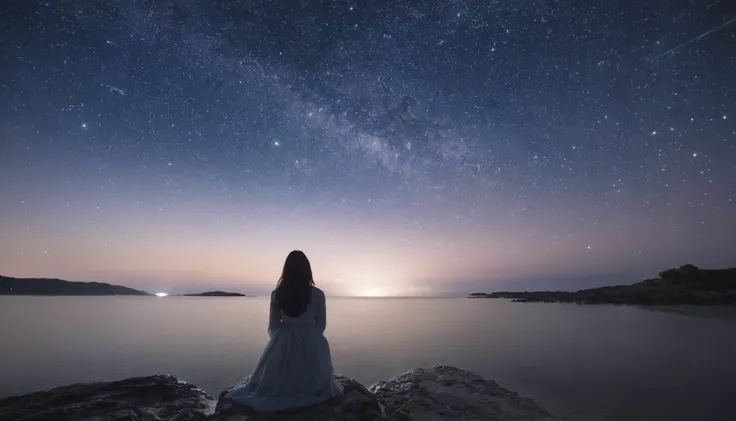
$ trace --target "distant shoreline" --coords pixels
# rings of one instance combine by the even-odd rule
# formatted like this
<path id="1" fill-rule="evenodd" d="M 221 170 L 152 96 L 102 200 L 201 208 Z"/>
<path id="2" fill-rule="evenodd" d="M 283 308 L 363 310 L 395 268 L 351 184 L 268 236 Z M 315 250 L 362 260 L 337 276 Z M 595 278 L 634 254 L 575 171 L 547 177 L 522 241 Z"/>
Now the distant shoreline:
<path id="1" fill-rule="evenodd" d="M 113 284 L 97 282 L 82 282 L 70 281 L 54 278 L 16 278 L 4 276 L 0 276 L 0 296 L 136 296 L 157 297 L 158 294 L 153 294 L 148 292 Z M 201 293 L 178 294 L 170 296 L 202 297 L 250 297 L 241 293 L 218 291 L 208 291 Z M 160 296 L 169 296 L 164 294 Z"/>
<path id="2" fill-rule="evenodd" d="M 664 271 L 659 274 L 659 278 L 650 279 L 629 285 L 620 285 L 578 290 L 573 292 L 567 291 L 535 291 L 515 292 L 507 291 L 488 293 L 472 293 L 467 298 L 503 298 L 510 299 L 514 302 L 535 302 L 593 304 L 609 304 L 655 306 L 666 308 L 682 306 L 709 306 L 736 307 L 736 268 L 722 269 L 700 269 L 692 265 L 685 265 L 678 268 Z"/>
<path id="3" fill-rule="evenodd" d="M 247 297 L 247 295 L 240 293 L 229 292 L 217 291 L 208 291 L 208 292 L 189 294 L 179 294 L 173 296 L 196 297 Z"/>
<path id="4" fill-rule="evenodd" d="M 153 294 L 131 288 L 107 283 L 95 282 L 76 282 L 53 278 L 17 278 L 0 276 L 0 295 L 31 296 L 142 296 L 153 296 Z"/>

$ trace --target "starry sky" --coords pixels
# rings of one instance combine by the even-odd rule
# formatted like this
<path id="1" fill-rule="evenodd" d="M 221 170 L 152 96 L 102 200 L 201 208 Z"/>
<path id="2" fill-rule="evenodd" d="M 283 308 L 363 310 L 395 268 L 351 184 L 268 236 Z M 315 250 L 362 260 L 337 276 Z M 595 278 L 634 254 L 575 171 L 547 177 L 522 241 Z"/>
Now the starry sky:
<path id="1" fill-rule="evenodd" d="M 0 273 L 10 276 L 95 280 L 172 293 L 217 289 L 264 294 L 272 288 L 290 249 L 303 249 L 312 260 L 316 281 L 330 294 L 355 295 L 449 294 L 523 288 L 560 289 L 633 282 L 686 262 L 706 267 L 736 266 L 736 1 L 635 0 L 596 2 L 537 0 L 357 1 L 67 0 L 5 0 L 0 7 Z"/>

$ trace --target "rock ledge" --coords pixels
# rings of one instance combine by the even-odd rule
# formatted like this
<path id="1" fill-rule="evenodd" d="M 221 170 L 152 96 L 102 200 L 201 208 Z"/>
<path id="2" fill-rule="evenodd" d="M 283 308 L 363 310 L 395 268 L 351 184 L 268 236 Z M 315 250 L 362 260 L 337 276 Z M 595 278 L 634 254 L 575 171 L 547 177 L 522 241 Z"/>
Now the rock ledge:
<path id="1" fill-rule="evenodd" d="M 437 366 L 426 369 L 418 368 L 385 381 L 378 382 L 368 389 L 353 379 L 339 375 L 335 376 L 345 390 L 345 395 L 311 407 L 276 413 L 258 413 L 224 397 L 231 388 L 225 389 L 217 400 L 195 386 L 181 381 L 174 376 L 160 375 L 133 378 L 112 382 L 79 383 L 24 395 L 0 399 L 0 419 L 24 421 L 67 420 L 101 421 L 106 420 L 157 421 L 479 421 L 559 421 L 536 403 L 472 372 L 448 366 Z"/>
<path id="2" fill-rule="evenodd" d="M 216 402 L 214 398 L 195 386 L 168 375 L 145 376 L 110 382 L 78 383 L 23 395 L 0 399 L 0 420 L 31 421 L 68 421 L 75 420 L 96 421 L 109 420 L 152 421 L 156 420 L 179 421 L 195 421 L 206 420 L 214 409 Z"/>
<path id="3" fill-rule="evenodd" d="M 429 369 L 415 369 L 386 381 L 378 382 L 370 388 L 384 409 L 386 419 L 392 421 L 482 421 L 494 420 L 501 421 L 521 420 L 528 421 L 559 421 L 531 399 L 523 397 L 502 387 L 495 382 L 468 371 L 448 366 L 436 366 Z"/>

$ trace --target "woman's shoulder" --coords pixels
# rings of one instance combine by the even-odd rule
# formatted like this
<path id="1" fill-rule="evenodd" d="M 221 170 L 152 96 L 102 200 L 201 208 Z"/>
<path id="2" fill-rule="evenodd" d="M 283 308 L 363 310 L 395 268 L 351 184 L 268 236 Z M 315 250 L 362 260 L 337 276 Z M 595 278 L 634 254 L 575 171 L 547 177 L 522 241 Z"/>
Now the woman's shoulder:
<path id="1" fill-rule="evenodd" d="M 312 294 L 319 297 L 323 297 L 325 296 L 323 291 L 319 288 L 315 286 L 313 286 L 312 289 Z"/>

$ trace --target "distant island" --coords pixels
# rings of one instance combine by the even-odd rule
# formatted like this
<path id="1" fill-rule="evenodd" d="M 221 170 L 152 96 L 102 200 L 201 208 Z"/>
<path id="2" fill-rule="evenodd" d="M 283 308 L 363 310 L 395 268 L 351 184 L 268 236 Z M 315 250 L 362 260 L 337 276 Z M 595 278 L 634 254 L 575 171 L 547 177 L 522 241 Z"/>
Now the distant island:
<path id="1" fill-rule="evenodd" d="M 196 294 L 183 294 L 180 296 L 195 297 L 247 297 L 247 295 L 239 293 L 228 292 L 218 291 L 210 291 Z"/>
<path id="2" fill-rule="evenodd" d="M 78 296 L 96 296 L 115 295 L 138 296 L 149 296 L 153 294 L 142 291 L 122 286 L 105 283 L 95 282 L 75 282 L 58 279 L 44 278 L 17 278 L 0 276 L 0 295 L 55 295 Z"/>
<path id="3" fill-rule="evenodd" d="M 115 295 L 138 296 L 154 296 L 154 294 L 122 286 L 97 282 L 76 282 L 53 278 L 19 278 L 0 276 L 0 295 L 20 295 L 71 296 L 102 296 Z M 239 293 L 218 291 L 208 291 L 208 292 L 189 294 L 177 294 L 171 296 L 204 297 L 246 297 L 247 295 Z"/>
<path id="4" fill-rule="evenodd" d="M 469 298 L 502 298 L 511 299 L 516 302 L 556 302 L 589 304 L 670 305 L 736 305 L 736 268 L 720 269 L 701 269 L 693 265 L 688 264 L 675 269 L 670 269 L 660 273 L 659 278 L 649 279 L 629 285 L 610 286 L 573 291 L 548 291 L 475 293 L 469 295 Z"/>

